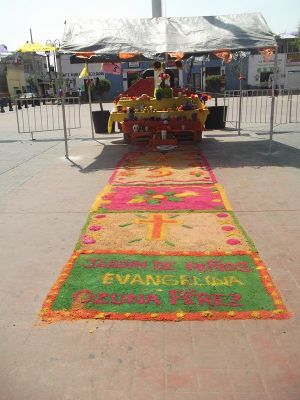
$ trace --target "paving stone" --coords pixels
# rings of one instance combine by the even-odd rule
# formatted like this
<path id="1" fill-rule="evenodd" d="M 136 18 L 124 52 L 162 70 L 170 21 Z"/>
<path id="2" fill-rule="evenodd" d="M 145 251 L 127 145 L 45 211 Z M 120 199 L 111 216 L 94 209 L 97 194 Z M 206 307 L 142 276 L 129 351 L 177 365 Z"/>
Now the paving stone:
<path id="1" fill-rule="evenodd" d="M 300 323 L 299 261 L 300 255 L 300 146 L 299 125 L 291 125 L 289 134 L 281 132 L 274 134 L 273 155 L 268 154 L 268 137 L 249 130 L 239 137 L 227 131 L 206 132 L 200 145 L 223 186 L 242 226 L 254 241 L 288 307 L 294 314 L 290 320 L 200 321 L 174 323 L 133 321 L 101 321 L 96 320 L 42 324 L 38 319 L 38 312 L 45 297 L 71 253 L 95 196 L 106 184 L 116 163 L 129 148 L 122 143 L 122 134 L 96 135 L 96 140 L 91 139 L 88 105 L 82 105 L 82 129 L 72 132 L 72 138 L 69 142 L 70 160 L 65 159 L 62 132 L 36 133 L 37 141 L 31 142 L 29 134 L 16 134 L 15 113 L 0 115 L 0 234 L 1 238 L 0 325 L 0 400 L 54 400 L 93 399 L 120 400 L 135 399 L 158 400 L 300 400 L 300 347 L 299 343 Z M 112 109 L 112 104 L 106 104 L 107 109 Z"/>

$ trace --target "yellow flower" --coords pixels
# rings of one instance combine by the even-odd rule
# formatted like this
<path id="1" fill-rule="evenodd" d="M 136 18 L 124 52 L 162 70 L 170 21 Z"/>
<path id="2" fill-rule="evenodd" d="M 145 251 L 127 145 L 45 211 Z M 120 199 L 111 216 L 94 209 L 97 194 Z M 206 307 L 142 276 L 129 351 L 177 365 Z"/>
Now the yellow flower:
<path id="1" fill-rule="evenodd" d="M 186 191 L 175 195 L 175 197 L 181 198 L 188 197 L 193 197 L 198 196 L 198 193 L 191 191 Z"/>
<path id="2" fill-rule="evenodd" d="M 106 318 L 105 313 L 100 313 L 96 315 L 95 318 L 98 319 L 105 319 Z"/>
<path id="3" fill-rule="evenodd" d="M 213 313 L 209 311 L 203 311 L 202 314 L 203 316 L 208 317 L 206 318 L 212 317 Z"/>
<path id="4" fill-rule="evenodd" d="M 274 304 L 279 305 L 283 304 L 282 301 L 278 300 L 276 300 L 275 299 Z"/>
<path id="5" fill-rule="evenodd" d="M 256 318 L 260 318 L 260 312 L 256 311 L 254 311 L 251 313 L 251 317 Z"/>
<path id="6" fill-rule="evenodd" d="M 228 316 L 233 317 L 237 314 L 233 311 L 229 311 L 227 314 Z"/>
<path id="7" fill-rule="evenodd" d="M 185 315 L 185 313 L 181 311 L 179 312 L 177 312 L 176 315 L 177 318 L 183 318 Z"/>
<path id="8" fill-rule="evenodd" d="M 278 309 L 274 311 L 273 310 L 273 314 L 280 314 L 285 312 L 285 310 L 283 309 Z"/>
<path id="9" fill-rule="evenodd" d="M 137 196 L 126 203 L 131 204 L 137 204 L 141 203 L 145 201 L 145 197 L 141 195 L 142 196 Z"/>

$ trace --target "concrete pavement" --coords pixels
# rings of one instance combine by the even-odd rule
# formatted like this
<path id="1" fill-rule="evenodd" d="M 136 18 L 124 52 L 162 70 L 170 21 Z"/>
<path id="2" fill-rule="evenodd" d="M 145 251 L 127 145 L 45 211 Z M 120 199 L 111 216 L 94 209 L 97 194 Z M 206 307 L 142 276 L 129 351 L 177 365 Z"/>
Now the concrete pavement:
<path id="1" fill-rule="evenodd" d="M 201 146 L 219 181 L 223 185 L 241 224 L 254 241 L 289 309 L 294 315 L 290 320 L 276 321 L 217 321 L 170 323 L 127 321 L 106 321 L 92 320 L 42 325 L 38 324 L 38 313 L 45 297 L 71 253 L 95 196 L 105 185 L 119 159 L 129 148 L 122 143 L 121 134 L 97 135 L 95 141 L 91 140 L 88 109 L 85 104 L 82 108 L 82 128 L 73 132 L 69 145 L 70 160 L 65 160 L 62 132 L 48 132 L 35 134 L 37 140 L 32 142 L 29 134 L 17 135 L 15 113 L 0 114 L 0 234 L 1 238 L 0 323 L 0 400 L 71 400 L 75 399 L 212 400 L 300 400 L 300 290 L 299 247 L 300 237 L 300 125 L 287 125 L 276 128 L 272 155 L 268 154 L 268 137 L 262 127 L 247 127 L 240 138 L 231 130 L 206 132 Z M 113 106 L 106 104 L 108 110 Z"/>

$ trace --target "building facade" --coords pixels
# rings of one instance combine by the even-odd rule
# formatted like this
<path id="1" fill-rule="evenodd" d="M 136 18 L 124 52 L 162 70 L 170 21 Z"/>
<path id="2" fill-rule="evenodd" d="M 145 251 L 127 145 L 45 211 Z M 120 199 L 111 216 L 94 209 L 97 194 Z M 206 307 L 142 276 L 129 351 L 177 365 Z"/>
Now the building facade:
<path id="1" fill-rule="evenodd" d="M 278 50 L 277 73 L 277 85 L 279 90 L 300 90 L 300 52 L 296 42 L 299 37 L 298 33 L 290 34 L 283 33 L 277 37 Z M 248 84 L 250 88 L 262 88 L 271 87 L 273 78 L 274 60 L 274 54 L 270 59 L 266 60 L 260 55 L 253 55 L 249 57 L 248 70 Z"/>
<path id="2" fill-rule="evenodd" d="M 92 83 L 91 88 L 92 96 L 93 98 L 93 85 L 97 78 L 102 79 L 107 78 L 111 83 L 111 90 L 103 96 L 107 99 L 112 99 L 122 92 L 126 91 L 137 79 L 148 76 L 153 76 L 152 62 L 148 61 L 140 61 L 116 63 L 116 71 L 111 70 L 109 73 L 105 72 L 105 68 L 102 64 L 91 59 L 88 62 L 89 76 L 86 78 L 79 78 L 81 72 L 86 62 L 84 59 L 80 59 L 67 55 L 61 55 L 62 75 L 64 79 L 64 85 L 65 89 L 68 94 L 76 93 L 80 88 L 83 96 L 87 96 L 87 91 L 86 80 L 89 79 Z M 169 62 L 167 65 L 168 72 L 173 75 L 174 86 L 183 86 L 184 76 L 183 71 L 177 69 L 174 62 Z"/>
<path id="3" fill-rule="evenodd" d="M 40 96 L 45 96 L 51 85 L 51 81 L 45 56 L 34 54 L 22 54 L 16 53 L 0 59 L 0 91 L 3 97 L 9 96 L 12 97 L 24 92 L 31 93 L 35 93 Z"/>
<path id="4" fill-rule="evenodd" d="M 277 72 L 277 84 L 279 89 L 283 90 L 300 89 L 300 53 L 278 53 Z M 264 60 L 261 55 L 254 55 L 249 57 L 248 72 L 248 84 L 249 88 L 264 88 L 271 87 L 273 74 L 274 62 L 274 55 L 268 60 Z"/>

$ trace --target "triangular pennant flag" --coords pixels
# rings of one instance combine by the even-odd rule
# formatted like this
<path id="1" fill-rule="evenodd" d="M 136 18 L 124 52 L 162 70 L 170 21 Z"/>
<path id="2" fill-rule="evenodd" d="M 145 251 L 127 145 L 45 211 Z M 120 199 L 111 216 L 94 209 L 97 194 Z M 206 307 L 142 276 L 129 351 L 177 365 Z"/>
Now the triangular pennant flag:
<path id="1" fill-rule="evenodd" d="M 85 78 L 89 76 L 89 71 L 87 63 L 86 63 L 79 76 L 79 78 Z"/>

